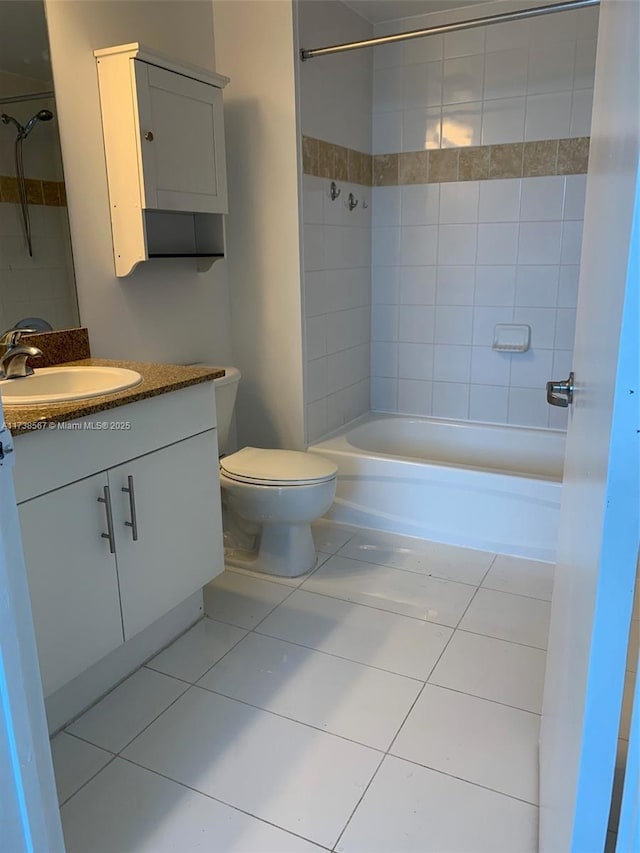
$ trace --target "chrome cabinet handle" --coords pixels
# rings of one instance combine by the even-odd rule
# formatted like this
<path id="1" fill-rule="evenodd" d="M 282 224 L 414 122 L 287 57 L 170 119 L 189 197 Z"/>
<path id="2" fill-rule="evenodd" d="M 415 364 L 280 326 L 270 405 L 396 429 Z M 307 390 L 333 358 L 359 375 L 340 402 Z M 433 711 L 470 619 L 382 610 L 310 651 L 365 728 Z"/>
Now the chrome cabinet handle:
<path id="1" fill-rule="evenodd" d="M 547 402 L 551 405 L 562 407 L 566 407 L 573 402 L 574 384 L 574 373 L 571 372 L 567 380 L 560 382 L 550 381 L 546 383 L 546 388 Z"/>
<path id="2" fill-rule="evenodd" d="M 128 483 L 128 487 L 122 487 L 121 491 L 129 495 L 130 515 L 131 520 L 124 522 L 125 526 L 132 528 L 132 537 L 133 541 L 137 541 L 138 537 L 137 516 L 136 511 L 134 485 L 133 475 L 129 475 L 127 479 Z"/>
<path id="3" fill-rule="evenodd" d="M 114 529 L 112 511 L 110 492 L 109 485 L 104 485 L 104 497 L 98 497 L 97 501 L 105 504 L 107 525 L 108 532 L 100 534 L 102 538 L 108 539 L 110 552 L 111 554 L 115 554 Z"/>

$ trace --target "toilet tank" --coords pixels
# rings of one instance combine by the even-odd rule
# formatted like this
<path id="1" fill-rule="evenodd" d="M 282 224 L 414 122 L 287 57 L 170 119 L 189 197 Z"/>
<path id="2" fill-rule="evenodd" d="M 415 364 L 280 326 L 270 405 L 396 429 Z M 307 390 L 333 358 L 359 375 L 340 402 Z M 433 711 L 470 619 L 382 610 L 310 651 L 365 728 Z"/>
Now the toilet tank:
<path id="1" fill-rule="evenodd" d="M 235 404 L 238 386 L 241 376 L 240 371 L 234 367 L 224 367 L 225 376 L 214 380 L 214 389 L 216 405 L 218 436 L 218 446 L 220 455 L 227 452 L 228 437 Z"/>

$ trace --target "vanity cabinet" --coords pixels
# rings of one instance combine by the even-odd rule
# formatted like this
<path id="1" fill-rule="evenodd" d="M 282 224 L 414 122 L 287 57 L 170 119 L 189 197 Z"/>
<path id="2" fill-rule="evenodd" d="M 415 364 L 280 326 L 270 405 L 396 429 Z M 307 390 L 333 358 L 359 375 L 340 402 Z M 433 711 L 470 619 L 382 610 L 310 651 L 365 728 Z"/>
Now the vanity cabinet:
<path id="1" fill-rule="evenodd" d="M 104 510 L 97 501 L 107 483 L 107 475 L 102 473 L 37 498 L 19 506 L 19 512 L 44 694 L 48 695 L 99 660 L 123 642 L 123 633 L 116 563 L 100 533 L 104 530 Z"/>
<path id="2" fill-rule="evenodd" d="M 44 693 L 51 694 L 202 588 L 223 570 L 223 547 L 215 406 L 210 382 L 116 409 L 57 429 L 16 439 L 15 481 Z M 101 424 L 129 424 L 127 431 L 104 429 Z"/>
<path id="3" fill-rule="evenodd" d="M 208 268 L 215 258 L 224 256 L 224 214 L 228 213 L 226 166 L 222 90 L 229 79 L 210 71 L 174 61 L 135 43 L 94 51 L 97 65 L 116 272 L 118 276 L 127 276 L 139 262 L 153 258 L 172 257 L 199 257 L 199 269 Z"/>

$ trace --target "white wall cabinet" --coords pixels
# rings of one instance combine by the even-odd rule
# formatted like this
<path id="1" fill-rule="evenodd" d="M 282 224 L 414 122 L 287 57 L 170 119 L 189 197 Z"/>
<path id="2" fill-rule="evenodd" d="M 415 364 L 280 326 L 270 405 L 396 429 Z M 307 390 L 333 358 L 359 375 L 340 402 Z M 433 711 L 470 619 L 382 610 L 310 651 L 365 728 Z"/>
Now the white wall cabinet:
<path id="1" fill-rule="evenodd" d="M 223 570 L 223 547 L 215 412 L 212 389 L 206 397 L 206 386 L 198 386 L 115 410 L 119 419 L 132 424 L 128 432 L 112 433 L 89 429 L 55 431 L 16 440 L 16 478 L 20 517 L 44 693 L 50 695 L 203 587 Z M 169 443 L 172 424 L 185 433 L 184 411 L 193 415 L 192 428 L 207 427 L 196 435 L 173 435 L 174 443 Z M 101 422 L 102 415 L 78 422 L 82 425 Z M 155 445 L 143 436 L 155 426 Z M 67 457 L 75 442 L 76 454 L 70 464 Z M 47 494 L 36 494 L 45 487 Z"/>
<path id="2" fill-rule="evenodd" d="M 117 276 L 127 276 L 138 262 L 152 258 L 189 256 L 198 257 L 204 269 L 224 253 L 223 215 L 228 211 L 222 89 L 229 79 L 206 70 L 174 61 L 134 43 L 95 51 L 97 64 L 116 271 Z"/>

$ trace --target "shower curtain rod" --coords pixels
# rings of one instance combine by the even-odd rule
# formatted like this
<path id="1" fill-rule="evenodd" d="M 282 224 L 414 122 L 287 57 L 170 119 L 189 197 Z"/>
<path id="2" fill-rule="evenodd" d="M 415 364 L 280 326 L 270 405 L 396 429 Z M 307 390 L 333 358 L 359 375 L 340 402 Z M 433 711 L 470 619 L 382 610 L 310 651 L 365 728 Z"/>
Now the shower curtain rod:
<path id="1" fill-rule="evenodd" d="M 450 33 L 496 23 L 504 23 L 579 8 L 594 6 L 599 4 L 601 0 L 565 0 L 567 1 L 508 13 L 501 13 L 481 18 L 473 19 L 389 35 L 313 49 L 300 49 L 300 60 L 305 61 L 313 58 L 381 45 L 389 44 L 436 34 Z"/>
<path id="2" fill-rule="evenodd" d="M 45 91 L 41 92 L 14 96 L 4 98 L 0 98 L 0 105 L 23 102 L 33 100 L 54 97 L 54 91 Z"/>

